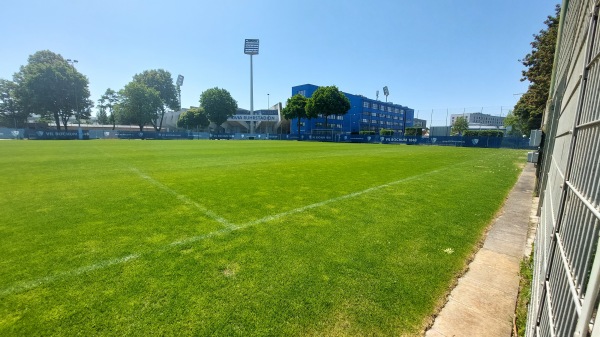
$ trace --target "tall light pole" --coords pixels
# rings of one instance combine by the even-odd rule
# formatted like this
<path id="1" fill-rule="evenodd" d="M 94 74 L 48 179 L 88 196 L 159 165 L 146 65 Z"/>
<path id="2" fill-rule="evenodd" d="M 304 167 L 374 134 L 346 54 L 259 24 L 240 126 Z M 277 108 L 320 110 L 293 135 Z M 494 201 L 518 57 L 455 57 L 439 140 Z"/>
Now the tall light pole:
<path id="1" fill-rule="evenodd" d="M 431 134 L 431 130 L 433 122 L 433 115 L 434 109 L 432 109 L 430 121 L 429 131 L 430 130 L 429 134 Z"/>
<path id="2" fill-rule="evenodd" d="M 244 52 L 245 54 L 250 55 L 250 113 L 252 116 L 254 112 L 253 105 L 253 69 L 252 56 L 259 54 L 259 39 L 245 39 L 245 43 Z M 250 133 L 254 135 L 254 121 L 250 121 Z"/>
<path id="3" fill-rule="evenodd" d="M 270 94 L 268 93 L 267 95 L 268 99 L 268 103 L 267 110 L 271 109 L 270 108 Z"/>
<path id="4" fill-rule="evenodd" d="M 184 77 L 183 75 L 178 75 L 177 81 L 176 82 L 178 94 L 179 104 L 179 110 L 181 110 L 181 91 L 180 87 L 183 85 Z"/>
<path id="5" fill-rule="evenodd" d="M 80 120 L 80 115 L 78 107 L 78 103 L 76 85 L 77 85 L 76 82 L 74 87 L 75 103 L 75 109 L 76 117 L 78 122 L 78 126 L 79 130 L 81 129 Z M 75 68 L 75 64 L 78 63 L 78 60 L 66 59 L 67 63 L 71 65 L 73 69 L 74 74 L 76 70 Z"/>

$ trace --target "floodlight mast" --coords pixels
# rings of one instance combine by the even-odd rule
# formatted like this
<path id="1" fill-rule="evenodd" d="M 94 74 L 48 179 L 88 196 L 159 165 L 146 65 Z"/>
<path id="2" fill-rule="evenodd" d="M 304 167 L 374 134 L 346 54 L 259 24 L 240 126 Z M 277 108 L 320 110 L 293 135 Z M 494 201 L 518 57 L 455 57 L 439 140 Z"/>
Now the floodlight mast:
<path id="1" fill-rule="evenodd" d="M 181 90 L 180 88 L 183 84 L 184 76 L 179 74 L 176 82 L 178 94 L 179 102 L 179 110 L 181 110 Z"/>
<path id="2" fill-rule="evenodd" d="M 253 63 L 252 56 L 259 54 L 259 39 L 245 39 L 244 53 L 250 55 L 250 113 L 252 116 L 254 112 L 253 105 Z M 250 121 L 250 133 L 254 135 L 254 121 Z"/>

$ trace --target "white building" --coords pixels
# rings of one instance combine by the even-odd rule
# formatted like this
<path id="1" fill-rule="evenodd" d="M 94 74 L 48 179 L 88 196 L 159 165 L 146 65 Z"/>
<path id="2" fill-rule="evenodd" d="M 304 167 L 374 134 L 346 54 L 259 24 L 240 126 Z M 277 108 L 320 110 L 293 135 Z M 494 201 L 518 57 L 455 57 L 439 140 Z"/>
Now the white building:
<path id="1" fill-rule="evenodd" d="M 467 119 L 470 128 L 477 128 L 478 126 L 482 126 L 503 127 L 503 124 L 505 117 L 495 116 L 478 112 L 474 113 L 452 114 L 451 117 L 452 126 L 458 117 L 463 117 Z"/>
<path id="2" fill-rule="evenodd" d="M 238 108 L 236 114 L 229 118 L 226 122 L 221 125 L 226 133 L 245 133 L 250 132 L 251 127 L 250 123 L 254 123 L 255 132 L 260 133 L 277 133 L 281 132 L 280 128 L 284 121 L 281 115 L 282 104 L 278 103 L 267 109 L 255 110 L 252 116 L 249 110 Z M 179 111 L 170 111 L 165 113 L 162 126 L 166 130 L 172 130 L 177 129 L 177 122 L 179 115 L 189 109 L 183 108 Z M 214 123 L 211 123 L 207 130 L 216 130 L 218 129 Z M 289 128 L 289 123 L 284 123 Z"/>

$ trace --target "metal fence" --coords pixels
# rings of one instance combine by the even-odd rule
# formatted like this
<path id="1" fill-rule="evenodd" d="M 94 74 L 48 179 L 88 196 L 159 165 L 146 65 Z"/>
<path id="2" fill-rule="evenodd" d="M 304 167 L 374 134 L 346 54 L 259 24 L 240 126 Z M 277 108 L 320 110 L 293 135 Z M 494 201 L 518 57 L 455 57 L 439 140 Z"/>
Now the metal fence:
<path id="1" fill-rule="evenodd" d="M 600 288 L 600 251 L 597 246 L 600 223 L 600 37 L 598 21 L 599 0 L 563 1 L 550 103 L 544 121 L 546 138 L 540 170 L 540 222 L 537 229 L 534 256 L 534 279 L 528 317 L 527 336 L 600 336 L 600 324 L 595 324 L 598 305 L 598 292 Z"/>

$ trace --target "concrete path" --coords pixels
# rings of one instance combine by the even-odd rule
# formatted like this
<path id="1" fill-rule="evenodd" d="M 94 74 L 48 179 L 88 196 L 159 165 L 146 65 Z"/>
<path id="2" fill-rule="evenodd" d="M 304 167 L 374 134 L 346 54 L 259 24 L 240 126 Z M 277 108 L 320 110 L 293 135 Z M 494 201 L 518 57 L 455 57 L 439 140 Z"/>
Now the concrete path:
<path id="1" fill-rule="evenodd" d="M 467 271 L 459 280 L 456 287 L 452 291 L 445 306 L 436 318 L 432 327 L 426 333 L 425 337 L 459 337 L 463 336 L 510 337 L 513 329 L 513 319 L 518 291 L 520 262 L 524 256 L 529 254 L 532 245 L 529 239 L 531 218 L 535 216 L 537 201 L 533 196 L 535 169 L 532 163 L 528 163 L 517 181 L 500 213 L 488 233 L 483 246 L 476 254 Z"/>

